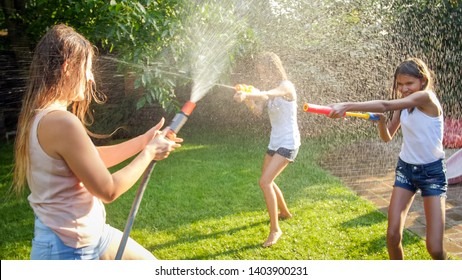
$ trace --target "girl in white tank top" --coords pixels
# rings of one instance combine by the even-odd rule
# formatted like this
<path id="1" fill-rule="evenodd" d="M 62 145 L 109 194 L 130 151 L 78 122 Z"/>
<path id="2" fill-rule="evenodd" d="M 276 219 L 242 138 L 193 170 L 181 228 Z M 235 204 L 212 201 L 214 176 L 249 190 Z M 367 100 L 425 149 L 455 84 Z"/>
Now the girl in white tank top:
<path id="1" fill-rule="evenodd" d="M 282 191 L 275 182 L 278 175 L 286 168 L 289 163 L 294 161 L 300 145 L 300 135 L 297 120 L 297 98 L 294 85 L 288 80 L 280 58 L 275 54 L 270 52 L 266 52 L 257 57 L 257 71 L 260 77 L 261 88 L 267 91 L 261 91 L 255 88 L 249 92 L 237 91 L 234 97 L 236 101 L 240 102 L 244 101 L 248 108 L 256 115 L 261 115 L 266 103 L 271 124 L 271 133 L 267 153 L 266 151 L 263 163 L 262 174 L 259 181 L 261 190 L 263 191 L 270 220 L 270 229 L 269 234 L 266 240 L 263 244 L 263 247 L 268 247 L 274 245 L 282 235 L 282 230 L 279 225 L 278 219 L 287 219 L 292 217 L 284 199 Z M 278 207 L 280 211 L 278 214 Z"/>
<path id="2" fill-rule="evenodd" d="M 417 58 L 410 58 L 401 63 L 397 68 L 394 75 L 393 92 L 394 100 L 376 100 L 372 101 L 339 103 L 331 105 L 332 109 L 330 116 L 337 118 L 342 116 L 348 111 L 366 111 L 382 113 L 388 111 L 394 111 L 391 120 L 387 123 L 385 115 L 381 114 L 378 126 L 380 137 L 386 142 L 390 141 L 401 126 L 403 134 L 403 143 L 396 169 L 396 177 L 388 212 L 387 247 L 391 259 L 403 259 L 404 255 L 401 243 L 405 218 L 402 214 L 408 212 L 417 190 L 421 191 L 426 211 L 427 230 L 427 249 L 433 259 L 446 259 L 447 255 L 443 245 L 443 241 L 445 226 L 445 207 L 447 184 L 444 162 L 444 152 L 442 142 L 444 125 L 442 108 L 433 90 L 432 74 L 424 62 Z"/>

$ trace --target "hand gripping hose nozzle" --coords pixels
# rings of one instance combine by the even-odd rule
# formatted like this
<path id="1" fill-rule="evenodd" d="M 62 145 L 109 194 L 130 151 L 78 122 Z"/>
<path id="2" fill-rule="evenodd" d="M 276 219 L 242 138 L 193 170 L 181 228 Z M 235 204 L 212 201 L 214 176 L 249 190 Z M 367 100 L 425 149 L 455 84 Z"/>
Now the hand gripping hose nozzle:
<path id="1" fill-rule="evenodd" d="M 145 190 L 153 169 L 157 161 L 153 160 L 146 169 L 143 175 L 141 184 L 138 189 L 130 211 L 129 215 L 118 250 L 115 259 L 117 260 L 121 260 L 123 255 L 124 250 L 129 237 L 130 233 L 132 227 L 137 213 Z M 173 133 L 177 134 L 183 126 L 194 109 L 196 105 L 194 102 L 188 100 L 182 108 L 180 112 L 177 113 L 170 124 L 166 129 Z M 167 135 L 168 138 L 168 132 Z"/>

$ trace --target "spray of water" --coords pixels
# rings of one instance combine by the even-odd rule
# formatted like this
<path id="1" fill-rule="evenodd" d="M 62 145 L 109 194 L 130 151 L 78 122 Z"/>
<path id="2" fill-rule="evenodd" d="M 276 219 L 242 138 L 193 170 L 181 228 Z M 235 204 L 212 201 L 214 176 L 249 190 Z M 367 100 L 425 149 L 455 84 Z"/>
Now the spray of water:
<path id="1" fill-rule="evenodd" d="M 186 66 L 176 65 L 165 70 L 163 63 L 157 63 L 146 66 L 126 62 L 122 62 L 112 57 L 103 57 L 109 60 L 115 60 L 120 63 L 125 64 L 133 68 L 142 69 L 144 73 L 149 72 L 155 72 L 177 77 L 183 79 L 192 81 L 192 88 L 190 96 L 190 101 L 196 103 L 206 95 L 212 87 L 217 86 L 229 89 L 233 89 L 235 87 L 218 82 L 221 76 L 230 66 L 230 55 L 235 47 L 237 39 L 237 35 L 241 26 L 238 22 L 236 15 L 239 10 L 242 17 L 242 5 L 248 5 L 249 2 L 243 2 L 227 1 L 198 0 L 192 1 L 187 13 L 188 15 L 184 22 L 185 29 L 183 40 L 189 43 L 185 56 Z M 206 9 L 207 17 L 203 16 L 204 9 Z"/>
<path id="2" fill-rule="evenodd" d="M 444 104 L 446 117 L 461 119 L 460 85 L 461 73 L 460 64 L 452 61 L 460 61 L 461 52 L 455 50 L 460 48 L 462 26 L 460 22 L 461 8 L 460 1 L 455 1 L 453 5 L 431 1 L 432 5 L 421 5 L 416 2 L 408 6 L 402 1 L 355 1 L 315 0 L 311 1 L 255 0 L 251 25 L 261 33 L 262 46 L 279 54 L 283 62 L 291 80 L 295 84 L 299 101 L 320 104 L 326 104 L 345 101 L 363 101 L 377 99 L 388 99 L 395 67 L 404 59 L 410 56 L 421 57 L 435 71 L 437 86 L 436 90 Z M 304 113 L 299 110 L 299 124 L 304 138 L 324 136 L 329 137 L 326 142 L 329 147 L 326 157 L 320 159 L 322 165 L 340 177 L 348 184 L 360 182 L 370 188 L 383 185 L 386 177 L 392 176 L 401 141 L 401 134 L 396 135 L 392 143 L 382 143 L 377 135 L 376 127 L 367 122 L 355 119 L 333 120 Z M 445 25 L 452 32 L 441 32 L 437 30 Z M 461 197 L 460 187 L 457 193 L 452 197 Z M 450 148 L 447 152 L 447 157 L 454 153 Z M 460 130 L 456 129 L 454 135 L 460 135 Z M 449 188 L 450 193 L 458 188 Z M 445 136 L 449 143 L 452 138 Z M 391 186 L 393 181 L 385 184 Z"/>
<path id="3" fill-rule="evenodd" d="M 250 24 L 257 31 L 264 49 L 276 52 L 282 59 L 291 79 L 296 86 L 299 101 L 320 104 L 345 101 L 361 101 L 387 98 L 395 65 L 408 56 L 418 56 L 424 58 L 438 75 L 439 93 L 454 96 L 460 86 L 460 52 L 455 51 L 458 46 L 443 47 L 450 42 L 457 42 L 460 37 L 462 25 L 453 24 L 452 32 L 429 32 L 432 26 L 441 26 L 442 21 L 452 17 L 435 18 L 442 6 L 433 4 L 435 13 L 417 14 L 414 6 L 404 16 L 396 17 L 397 1 L 349 1 L 327 0 L 299 1 L 269 0 L 239 1 L 221 1 L 221 8 L 227 11 L 237 10 L 239 5 L 247 5 L 251 11 Z M 323 167 L 342 179 L 346 184 L 361 193 L 367 193 L 370 199 L 374 189 L 379 189 L 382 196 L 373 197 L 377 202 L 389 199 L 390 190 L 382 190 L 383 186 L 392 187 L 396 156 L 399 152 L 401 140 L 398 134 L 392 143 L 385 144 L 379 140 L 374 126 L 364 120 L 350 119 L 335 121 L 299 111 L 299 123 L 303 137 L 333 135 L 326 141 L 328 146 L 326 155 L 318 161 Z M 193 83 L 190 101 L 197 102 L 215 85 L 233 88 L 216 82 L 229 64 L 228 53 L 235 43 L 236 26 L 230 12 L 228 21 L 205 22 L 193 16 L 187 22 L 191 44 L 189 73 L 169 71 L 163 73 L 190 77 Z M 447 112 L 456 118 L 461 116 L 460 97 L 448 101 L 446 96 Z M 461 196 L 461 185 L 448 188 L 448 205 L 456 205 Z M 430 42 L 425 54 L 417 43 Z M 214 104 L 200 110 L 211 110 L 221 104 Z M 403 22 L 390 23 L 390 19 L 402 18 Z M 202 6 L 209 1 L 198 1 L 198 6 Z M 233 106 L 220 107 L 220 113 L 227 109 Z M 460 218 L 452 224 L 461 224 Z M 447 157 L 455 152 L 448 151 Z M 234 7 L 228 2 L 234 2 Z M 192 9 L 191 14 L 197 14 Z"/>
<path id="4" fill-rule="evenodd" d="M 197 1 L 196 5 L 191 7 L 193 16 L 197 11 L 193 10 L 205 6 L 209 8 L 208 14 L 212 17 L 204 20 L 203 18 L 194 16 L 190 17 L 186 24 L 191 43 L 189 56 L 191 60 L 190 65 L 191 76 L 193 82 L 191 96 L 191 101 L 196 102 L 203 98 L 206 93 L 216 84 L 224 70 L 230 65 L 230 53 L 235 45 L 239 26 L 236 22 L 235 14 L 235 10 L 239 8 L 231 1 L 224 1 L 217 5 L 218 2 L 212 1 Z"/>
<path id="5" fill-rule="evenodd" d="M 168 76 L 172 76 L 176 77 L 193 82 L 193 78 L 186 73 L 177 69 L 176 70 L 178 71 L 163 69 L 161 64 L 155 65 L 145 66 L 133 63 L 130 63 L 116 58 L 112 56 L 105 55 L 100 57 L 100 59 L 106 60 L 126 65 L 134 69 L 141 69 L 145 72 L 149 72 L 153 71 L 158 72 L 164 74 Z M 214 86 L 217 86 L 234 90 L 234 86 L 228 85 L 221 83 L 215 81 L 217 80 L 211 80 L 209 85 L 209 89 Z M 199 68 L 197 72 L 200 72 Z M 198 100 L 201 98 L 197 99 Z"/>
<path id="6" fill-rule="evenodd" d="M 174 66 L 156 65 L 143 66 L 128 64 L 146 71 L 158 71 L 168 75 L 192 80 L 191 101 L 198 102 L 216 85 L 232 89 L 229 85 L 218 83 L 220 76 L 229 65 L 229 53 L 236 41 L 237 25 L 234 16 L 246 17 L 265 49 L 276 52 L 283 61 L 290 78 L 297 88 L 298 100 L 318 104 L 346 101 L 361 101 L 387 98 L 394 68 L 404 57 L 417 56 L 424 58 L 437 74 L 437 93 L 441 94 L 446 105 L 445 114 L 459 121 L 461 117 L 461 59 L 460 44 L 462 31 L 459 1 L 441 1 L 431 0 L 424 6 L 417 0 L 407 6 L 400 1 L 388 0 L 366 1 L 315 0 L 309 1 L 264 0 L 233 0 L 211 1 L 192 1 L 190 16 L 184 25 L 188 28 L 185 36 L 190 38 L 188 67 L 185 72 Z M 349 119 L 336 121 L 299 111 L 299 123 L 303 138 L 328 134 L 335 135 L 326 141 L 331 148 L 325 158 L 320 159 L 322 165 L 349 184 L 361 183 L 370 189 L 383 184 L 383 177 L 392 174 L 400 144 L 399 134 L 390 144 L 381 143 L 373 126 L 363 120 Z M 199 8 L 212 4 L 222 19 L 205 21 L 200 16 Z M 451 198 L 461 198 L 461 185 L 449 188 L 447 203 L 457 205 Z M 205 103 L 200 112 L 212 111 L 221 104 L 211 102 L 210 108 Z M 232 105 L 218 108 L 223 115 Z M 448 2 L 454 2 L 454 9 L 447 8 Z M 348 133 L 347 138 L 339 137 L 343 133 Z M 460 129 L 453 131 L 460 137 Z M 456 150 L 447 153 L 447 157 L 451 156 Z M 417 9 L 421 4 L 423 12 Z M 437 31 L 444 26 L 444 32 Z M 218 123 L 222 126 L 228 123 Z"/>

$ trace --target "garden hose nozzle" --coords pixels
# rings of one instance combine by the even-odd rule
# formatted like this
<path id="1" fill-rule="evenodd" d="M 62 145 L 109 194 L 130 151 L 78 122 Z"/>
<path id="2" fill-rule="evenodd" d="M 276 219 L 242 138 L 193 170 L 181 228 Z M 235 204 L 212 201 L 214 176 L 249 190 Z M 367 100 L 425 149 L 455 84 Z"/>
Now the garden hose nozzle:
<path id="1" fill-rule="evenodd" d="M 190 116 L 196 105 L 195 103 L 191 101 L 187 101 L 183 107 L 182 107 L 181 111 L 176 114 L 171 123 L 169 126 L 170 130 L 174 132 L 175 134 L 178 133 L 187 120 L 189 116 Z"/>

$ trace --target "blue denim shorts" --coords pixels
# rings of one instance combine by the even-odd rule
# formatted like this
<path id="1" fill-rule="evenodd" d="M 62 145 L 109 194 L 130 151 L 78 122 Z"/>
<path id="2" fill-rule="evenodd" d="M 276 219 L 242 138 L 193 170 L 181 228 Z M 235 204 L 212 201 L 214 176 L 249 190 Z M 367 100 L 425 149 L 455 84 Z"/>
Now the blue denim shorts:
<path id="1" fill-rule="evenodd" d="M 271 156 L 272 156 L 277 153 L 278 154 L 284 157 L 291 162 L 293 162 L 295 159 L 298 153 L 299 149 L 289 149 L 281 147 L 282 148 L 278 148 L 277 151 L 269 149 L 267 150 L 267 154 Z"/>
<path id="2" fill-rule="evenodd" d="M 428 164 L 418 165 L 409 164 L 400 159 L 399 159 L 397 164 L 394 185 L 408 190 L 415 193 L 420 189 L 422 197 L 429 196 L 437 196 L 446 197 L 447 187 L 447 183 L 445 163 L 442 159 Z"/>
<path id="3" fill-rule="evenodd" d="M 100 256 L 108 247 L 117 229 L 113 228 L 109 225 L 105 224 L 99 243 L 95 245 L 91 245 L 80 248 L 75 248 L 65 245 L 54 231 L 45 225 L 36 217 L 35 219 L 34 236 L 32 241 L 31 260 L 97 260 Z"/>

